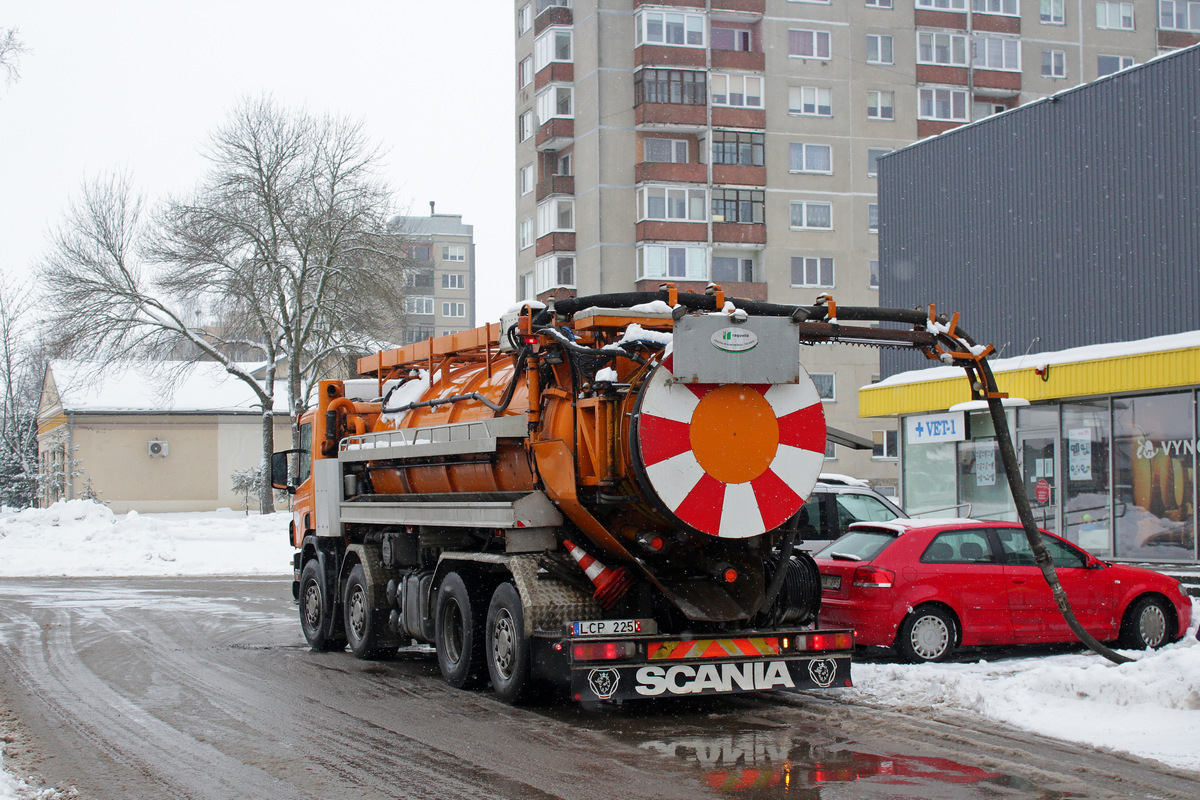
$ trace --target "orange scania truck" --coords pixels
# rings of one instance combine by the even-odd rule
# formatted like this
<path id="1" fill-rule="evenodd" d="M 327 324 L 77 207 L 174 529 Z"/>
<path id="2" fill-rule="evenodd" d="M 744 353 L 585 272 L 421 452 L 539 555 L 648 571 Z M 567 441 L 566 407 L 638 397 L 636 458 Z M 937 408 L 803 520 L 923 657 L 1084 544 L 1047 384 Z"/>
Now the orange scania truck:
<path id="1" fill-rule="evenodd" d="M 360 358 L 356 380 L 320 382 L 316 407 L 301 416 L 301 449 L 275 454 L 272 483 L 293 492 L 294 592 L 304 635 L 316 650 L 349 649 L 370 659 L 414 643 L 433 644 L 442 676 L 456 688 L 490 685 L 499 698 L 515 704 L 542 686 L 557 687 L 584 701 L 850 686 L 851 630 L 819 630 L 820 577 L 811 558 L 797 548 L 793 521 L 821 471 L 828 436 L 847 444 L 856 437 L 827 429 L 818 392 L 800 361 L 801 345 L 835 340 L 928 348 L 936 337 L 918 325 L 907 331 L 853 326 L 852 319 L 874 319 L 879 309 L 844 309 L 823 296 L 813 307 L 730 300 L 714 285 L 704 294 L 684 294 L 667 285 L 661 291 L 563 299 L 549 307 L 525 302 L 493 324 Z"/>

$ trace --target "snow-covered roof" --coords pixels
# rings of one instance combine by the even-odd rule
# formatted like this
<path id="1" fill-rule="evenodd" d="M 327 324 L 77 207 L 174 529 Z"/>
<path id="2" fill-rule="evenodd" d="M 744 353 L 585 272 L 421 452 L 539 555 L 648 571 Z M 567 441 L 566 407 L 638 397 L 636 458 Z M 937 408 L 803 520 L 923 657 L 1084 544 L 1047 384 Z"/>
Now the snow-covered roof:
<path id="1" fill-rule="evenodd" d="M 99 413 L 134 413 L 157 412 L 180 413 L 221 413 L 260 412 L 257 395 L 244 382 L 228 373 L 223 366 L 214 362 L 197 363 L 128 361 L 106 367 L 90 361 L 52 360 L 48 368 L 63 411 Z M 285 381 L 276 380 L 274 411 L 282 413 L 288 412 Z M 258 364 L 245 364 L 246 371 L 251 371 Z"/>

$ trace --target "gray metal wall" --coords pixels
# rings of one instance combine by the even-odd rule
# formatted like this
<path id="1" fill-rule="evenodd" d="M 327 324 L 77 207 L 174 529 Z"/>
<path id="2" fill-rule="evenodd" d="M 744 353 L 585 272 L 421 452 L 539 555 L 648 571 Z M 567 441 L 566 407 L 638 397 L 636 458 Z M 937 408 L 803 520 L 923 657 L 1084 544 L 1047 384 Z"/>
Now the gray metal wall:
<path id="1" fill-rule="evenodd" d="M 1124 341 L 1200 328 L 1200 45 L 900 150 L 882 159 L 879 172 L 881 306 L 908 308 L 936 303 L 940 311 L 961 311 L 961 325 L 980 341 L 994 343 L 1005 357 L 1104 342 Z M 929 364 L 910 353 L 883 351 L 883 376 Z"/>

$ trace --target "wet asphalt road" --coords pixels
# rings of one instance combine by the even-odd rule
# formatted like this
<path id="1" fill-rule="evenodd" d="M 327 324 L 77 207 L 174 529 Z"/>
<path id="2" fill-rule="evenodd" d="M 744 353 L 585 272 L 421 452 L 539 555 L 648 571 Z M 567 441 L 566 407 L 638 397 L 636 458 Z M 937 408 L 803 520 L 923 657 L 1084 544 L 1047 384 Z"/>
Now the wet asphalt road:
<path id="1" fill-rule="evenodd" d="M 287 798 L 437 798 L 441 799 L 784 798 L 1196 798 L 1196 777 L 1137 759 L 1098 753 L 939 711 L 887 712 L 848 702 L 834 691 L 585 708 L 562 702 L 514 710 L 483 692 L 460 692 L 443 684 L 431 654 L 413 651 L 379 663 L 358 661 L 348 653 L 311 653 L 302 642 L 288 579 L 156 578 L 150 579 L 0 579 L 0 735 L 6 739 L 5 768 L 86 800 Z"/>

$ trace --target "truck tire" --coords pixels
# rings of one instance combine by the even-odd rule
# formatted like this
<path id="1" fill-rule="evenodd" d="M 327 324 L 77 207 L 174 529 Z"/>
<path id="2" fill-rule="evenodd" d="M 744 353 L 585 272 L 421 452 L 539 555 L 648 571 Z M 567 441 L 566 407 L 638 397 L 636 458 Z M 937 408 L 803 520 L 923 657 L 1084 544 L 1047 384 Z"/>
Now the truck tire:
<path id="1" fill-rule="evenodd" d="M 462 577 L 457 572 L 451 572 L 446 575 L 438 589 L 435 614 L 435 644 L 439 667 L 444 678 L 451 686 L 461 689 L 477 688 L 483 682 L 483 643 L 481 611 Z"/>
<path id="2" fill-rule="evenodd" d="M 519 594 L 512 583 L 505 582 L 499 585 L 493 594 L 487 614 L 485 652 L 489 676 L 495 693 L 500 700 L 510 704 L 518 704 L 527 697 L 530 686 L 530 643 L 524 632 L 523 605 Z"/>
<path id="3" fill-rule="evenodd" d="M 380 621 L 374 607 L 370 590 L 365 577 L 365 572 L 361 564 L 356 564 L 351 571 L 346 584 L 343 599 L 344 627 L 347 642 L 355 656 L 361 659 L 376 659 L 385 654 L 386 650 L 379 647 L 379 639 L 384 632 L 380 628 Z"/>
<path id="4" fill-rule="evenodd" d="M 306 562 L 301 574 L 298 593 L 301 627 L 306 640 L 314 652 L 342 650 L 346 644 L 346 639 L 332 635 L 332 621 L 327 615 L 327 600 L 328 595 L 323 574 L 318 559 L 312 558 Z"/>

